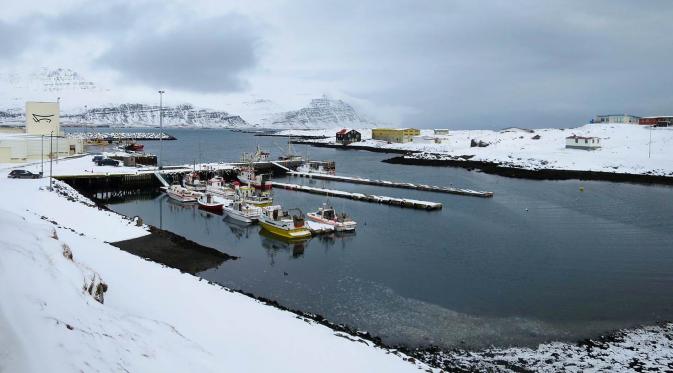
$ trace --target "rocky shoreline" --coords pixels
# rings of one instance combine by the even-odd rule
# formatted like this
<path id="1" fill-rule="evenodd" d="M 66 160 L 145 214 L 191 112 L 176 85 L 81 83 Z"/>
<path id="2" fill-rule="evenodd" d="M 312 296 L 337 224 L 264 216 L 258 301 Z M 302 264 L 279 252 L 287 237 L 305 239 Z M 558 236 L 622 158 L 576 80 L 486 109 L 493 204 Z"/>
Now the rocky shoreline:
<path id="1" fill-rule="evenodd" d="M 475 161 L 467 159 L 425 159 L 410 157 L 399 156 L 383 160 L 383 162 L 392 164 L 413 165 L 444 167 L 455 167 L 464 168 L 470 170 L 477 170 L 485 173 L 514 178 L 532 179 L 539 180 L 570 180 L 574 179 L 581 180 L 607 181 L 614 182 L 627 182 L 647 184 L 652 184 L 673 185 L 673 177 L 643 174 L 636 174 L 616 173 L 596 171 L 585 171 L 554 169 L 527 169 L 505 166 L 498 163 Z"/>

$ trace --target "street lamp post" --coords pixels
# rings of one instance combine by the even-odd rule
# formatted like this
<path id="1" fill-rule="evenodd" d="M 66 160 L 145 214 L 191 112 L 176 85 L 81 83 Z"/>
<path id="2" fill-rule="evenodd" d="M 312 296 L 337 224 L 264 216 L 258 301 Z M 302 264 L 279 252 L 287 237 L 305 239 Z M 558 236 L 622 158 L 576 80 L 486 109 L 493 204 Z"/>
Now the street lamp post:
<path id="1" fill-rule="evenodd" d="M 651 158 L 651 153 L 652 135 L 652 129 L 653 125 L 650 125 L 649 137 L 648 152 L 648 158 Z"/>
<path id="2" fill-rule="evenodd" d="M 164 92 L 166 91 L 160 90 L 158 92 L 160 95 L 160 133 L 159 135 L 160 139 L 160 143 L 159 156 L 158 165 L 159 169 L 162 169 L 162 160 L 163 160 L 162 156 L 163 124 L 163 100 L 162 102 Z"/>
<path id="3" fill-rule="evenodd" d="M 53 180 L 52 176 L 53 162 L 53 131 L 51 131 L 50 134 L 50 179 L 49 190 L 52 190 L 53 188 Z"/>
<path id="4" fill-rule="evenodd" d="M 44 174 L 44 134 L 42 134 L 41 137 L 41 176 L 40 174 L 41 178 Z"/>

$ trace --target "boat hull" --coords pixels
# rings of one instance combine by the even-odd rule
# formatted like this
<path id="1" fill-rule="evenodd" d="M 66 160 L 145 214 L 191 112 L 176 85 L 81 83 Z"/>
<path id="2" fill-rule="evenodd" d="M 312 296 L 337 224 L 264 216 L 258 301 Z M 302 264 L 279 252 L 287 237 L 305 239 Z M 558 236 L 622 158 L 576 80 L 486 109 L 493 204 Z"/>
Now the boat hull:
<path id="1" fill-rule="evenodd" d="M 287 230 L 276 226 L 266 222 L 260 219 L 260 224 L 262 228 L 271 233 L 278 236 L 288 239 L 294 239 L 307 238 L 311 236 L 311 234 L 309 230 L 305 228 L 295 228 Z"/>
<path id="2" fill-rule="evenodd" d="M 230 210 L 226 211 L 227 216 L 240 222 L 246 223 L 247 224 L 251 224 L 258 220 L 256 219 L 258 218 L 247 217 Z"/>
<path id="3" fill-rule="evenodd" d="M 310 213 L 306 214 L 307 218 L 313 221 L 321 223 L 330 225 L 334 227 L 335 231 L 340 232 L 345 232 L 354 231 L 357 225 L 355 222 L 343 223 L 337 222 L 333 220 L 330 220 L 322 218 L 316 214 Z"/>
<path id="4" fill-rule="evenodd" d="M 220 214 L 224 213 L 223 212 L 223 204 L 203 204 L 205 203 L 198 202 L 199 208 L 206 211 L 215 213 Z"/>
<path id="5" fill-rule="evenodd" d="M 187 203 L 192 203 L 197 201 L 197 198 L 192 196 L 187 196 L 175 193 L 170 190 L 165 191 L 170 198 L 180 202 Z"/>

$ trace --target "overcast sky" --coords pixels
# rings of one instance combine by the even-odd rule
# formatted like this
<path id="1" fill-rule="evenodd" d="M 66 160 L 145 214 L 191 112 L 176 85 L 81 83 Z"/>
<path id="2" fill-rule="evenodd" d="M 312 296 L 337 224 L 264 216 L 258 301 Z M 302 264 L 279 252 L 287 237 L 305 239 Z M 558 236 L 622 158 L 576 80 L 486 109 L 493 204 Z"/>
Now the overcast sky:
<path id="1" fill-rule="evenodd" d="M 572 127 L 587 121 L 597 113 L 673 114 L 673 1 L 511 1 L 271 1 L 267 2 L 155 1 L 119 1 L 89 2 L 73 1 L 7 2 L 0 13 L 0 69 L 5 72 L 44 66 L 70 68 L 113 92 L 118 101 L 155 101 L 157 88 L 168 90 L 167 99 L 207 107 L 231 110 L 235 103 L 255 98 L 269 98 L 287 108 L 297 107 L 322 94 L 343 98 L 377 119 L 405 126 L 464 128 L 538 127 L 543 126 Z"/>

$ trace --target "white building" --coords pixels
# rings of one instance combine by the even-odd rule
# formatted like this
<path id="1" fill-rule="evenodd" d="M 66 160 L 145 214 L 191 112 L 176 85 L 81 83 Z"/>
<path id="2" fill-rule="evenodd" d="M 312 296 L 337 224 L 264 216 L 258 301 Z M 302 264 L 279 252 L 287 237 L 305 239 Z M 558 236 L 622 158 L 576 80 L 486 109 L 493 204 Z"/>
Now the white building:
<path id="1" fill-rule="evenodd" d="M 639 124 L 640 117 L 632 115 L 624 114 L 609 114 L 605 115 L 597 115 L 595 119 L 594 118 L 594 123 L 620 123 Z"/>
<path id="2" fill-rule="evenodd" d="M 414 136 L 412 139 L 413 144 L 414 143 L 427 144 L 440 144 L 442 143 L 447 139 L 443 137 L 433 136 L 422 135 L 418 136 Z"/>
<path id="3" fill-rule="evenodd" d="M 600 138 L 596 137 L 586 137 L 574 135 L 566 137 L 566 148 L 578 149 L 589 150 L 593 150 L 597 149 L 601 147 Z"/>
<path id="4" fill-rule="evenodd" d="M 0 133 L 0 163 L 19 163 L 43 159 L 49 159 L 50 156 L 56 159 L 61 157 L 83 153 L 84 149 L 83 139 L 66 138 L 61 131 L 59 105 L 55 102 L 26 102 L 26 124 L 25 131 L 8 130 Z"/>

